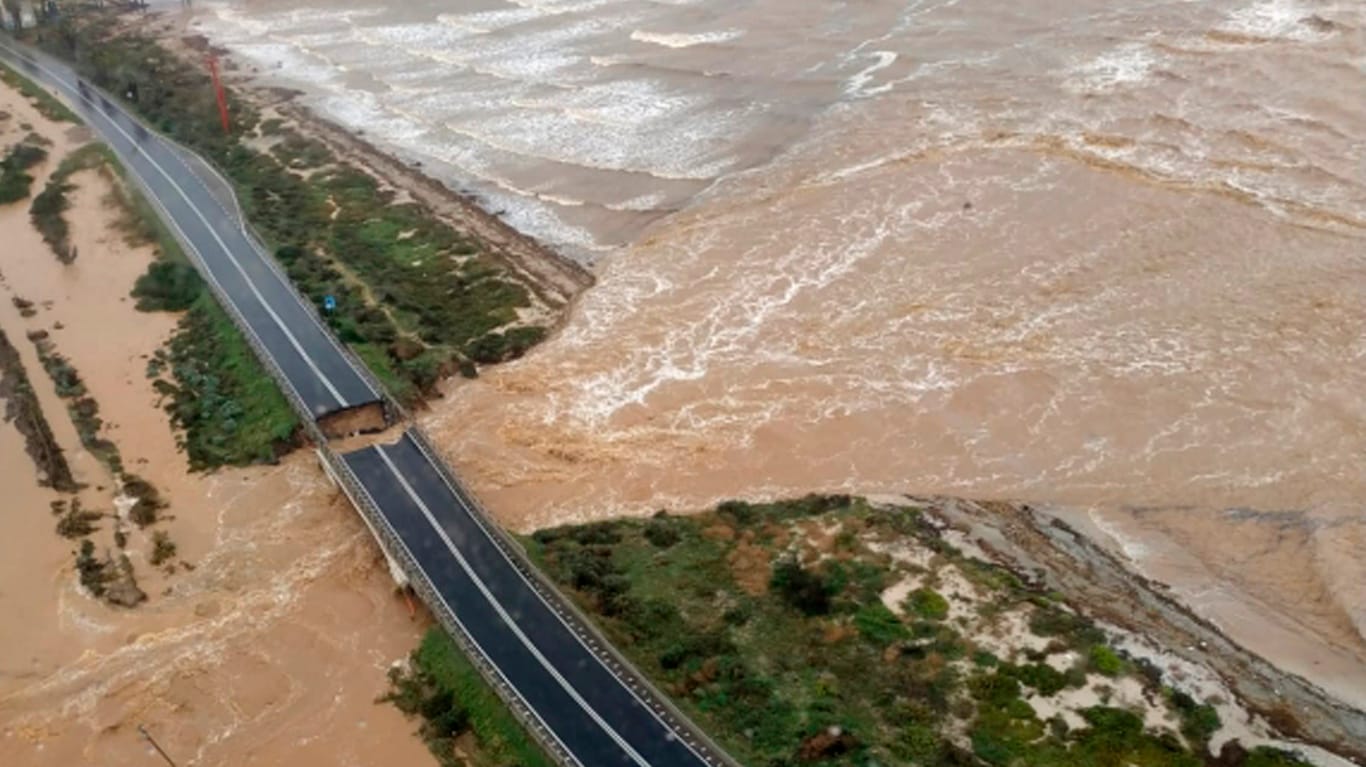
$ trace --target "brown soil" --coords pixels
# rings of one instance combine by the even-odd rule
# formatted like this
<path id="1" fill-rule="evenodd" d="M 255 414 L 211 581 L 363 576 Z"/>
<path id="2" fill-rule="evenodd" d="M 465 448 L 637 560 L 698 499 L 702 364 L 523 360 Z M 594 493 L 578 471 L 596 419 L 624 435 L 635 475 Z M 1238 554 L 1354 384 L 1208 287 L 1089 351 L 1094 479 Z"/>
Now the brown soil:
<path id="1" fill-rule="evenodd" d="M 318 419 L 319 428 L 330 438 L 341 438 L 358 434 L 368 434 L 382 431 L 388 426 L 384 405 L 376 402 L 327 414 Z"/>

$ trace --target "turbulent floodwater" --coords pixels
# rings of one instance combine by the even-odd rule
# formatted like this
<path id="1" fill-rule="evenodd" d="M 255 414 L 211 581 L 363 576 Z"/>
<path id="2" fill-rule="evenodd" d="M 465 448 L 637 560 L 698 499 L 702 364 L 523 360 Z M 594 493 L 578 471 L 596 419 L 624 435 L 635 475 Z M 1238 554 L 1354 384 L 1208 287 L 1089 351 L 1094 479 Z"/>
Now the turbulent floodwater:
<path id="1" fill-rule="evenodd" d="M 429 420 L 491 506 L 518 526 L 831 488 L 1012 497 L 1056 505 L 1112 534 L 1117 548 L 1263 652 L 1269 636 L 1318 642 L 1295 668 L 1313 674 L 1313 652 L 1333 652 L 1364 669 L 1366 504 L 1366 3 L 1303 0 L 927 2 L 483 1 L 403 3 L 401 11 L 370 2 L 216 4 L 200 15 L 200 29 L 265 72 L 305 87 L 317 108 L 483 196 L 514 224 L 598 265 L 599 278 L 560 335 L 528 358 L 455 390 Z"/>

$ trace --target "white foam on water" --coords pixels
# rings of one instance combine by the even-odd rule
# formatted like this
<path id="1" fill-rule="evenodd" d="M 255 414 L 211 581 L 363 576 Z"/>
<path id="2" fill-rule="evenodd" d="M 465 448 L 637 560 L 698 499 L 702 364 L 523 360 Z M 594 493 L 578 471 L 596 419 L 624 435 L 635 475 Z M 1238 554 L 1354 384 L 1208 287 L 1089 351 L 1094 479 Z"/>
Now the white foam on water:
<path id="1" fill-rule="evenodd" d="M 630 39 L 639 42 L 643 42 L 676 49 L 709 44 L 717 44 L 737 39 L 744 35 L 744 30 L 728 29 L 719 31 L 696 33 L 675 33 L 649 32 L 641 30 L 636 30 L 631 33 Z"/>
<path id="2" fill-rule="evenodd" d="M 1076 64 L 1068 73 L 1067 83 L 1072 89 L 1087 92 L 1106 92 L 1145 81 L 1159 62 L 1159 58 L 1151 47 L 1143 43 L 1127 43 L 1109 50 L 1094 58 Z"/>
<path id="3" fill-rule="evenodd" d="M 1305 22 L 1314 15 L 1312 9 L 1300 0 L 1259 0 L 1229 14 L 1226 20 L 1219 28 L 1224 31 L 1266 39 L 1300 41 L 1312 41 L 1324 39 L 1332 35 L 1331 30 L 1319 28 Z"/>
<path id="4" fill-rule="evenodd" d="M 890 66 L 898 59 L 898 54 L 891 51 L 878 50 L 865 54 L 873 59 L 872 63 L 846 80 L 843 90 L 846 96 L 853 97 L 864 97 L 884 93 L 892 88 L 892 84 L 888 83 L 873 87 L 868 87 L 877 72 Z"/>
<path id="5" fill-rule="evenodd" d="M 644 212 L 656 210 L 668 202 L 668 196 L 662 193 L 655 193 L 638 196 L 618 203 L 606 204 L 607 209 L 618 211 L 635 211 Z"/>

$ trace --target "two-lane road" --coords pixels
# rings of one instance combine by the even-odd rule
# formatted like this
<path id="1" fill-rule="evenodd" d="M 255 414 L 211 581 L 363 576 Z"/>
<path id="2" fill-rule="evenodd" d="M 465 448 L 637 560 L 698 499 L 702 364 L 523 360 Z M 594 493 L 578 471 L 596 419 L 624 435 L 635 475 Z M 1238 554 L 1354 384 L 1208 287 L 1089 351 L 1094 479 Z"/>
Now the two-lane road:
<path id="1" fill-rule="evenodd" d="M 367 448 L 342 456 L 438 594 L 463 629 L 561 746 L 586 766 L 617 765 L 698 767 L 721 763 L 687 733 L 676 730 L 667 712 L 609 666 L 547 601 L 496 544 L 481 518 L 428 460 L 410 433 L 396 443 Z"/>
<path id="2" fill-rule="evenodd" d="M 424 586 L 434 612 L 475 652 L 499 688 L 561 762 L 577 766 L 716 767 L 733 764 L 608 648 L 549 587 L 524 574 L 521 554 L 500 543 L 499 534 L 434 456 L 410 431 L 395 444 L 372 446 L 337 458 L 325 441 L 319 447 L 325 462 L 412 580 Z M 0 38 L 0 58 L 63 97 L 111 146 L 194 257 L 200 270 L 244 321 L 262 353 L 280 373 L 302 415 L 315 417 L 383 399 L 289 284 L 242 231 L 240 220 L 226 210 L 177 152 L 96 89 L 83 85 L 69 66 Z"/>
<path id="3" fill-rule="evenodd" d="M 61 96 L 116 154 L 145 189 L 164 218 L 193 253 L 204 276 L 224 292 L 248 326 L 252 335 L 280 368 L 294 392 L 314 417 L 382 400 L 380 393 L 355 369 L 335 339 L 244 233 L 239 220 L 223 208 L 201 179 L 187 168 L 178 153 L 96 88 L 86 87 L 70 67 L 38 52 L 18 48 L 6 38 L 0 36 L 0 59 Z"/>

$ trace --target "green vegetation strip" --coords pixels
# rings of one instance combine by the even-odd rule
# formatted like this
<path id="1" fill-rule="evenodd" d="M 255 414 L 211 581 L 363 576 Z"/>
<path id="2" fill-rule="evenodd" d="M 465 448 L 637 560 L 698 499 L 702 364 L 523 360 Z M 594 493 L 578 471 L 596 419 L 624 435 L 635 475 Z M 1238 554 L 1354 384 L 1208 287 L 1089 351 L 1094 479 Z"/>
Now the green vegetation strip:
<path id="1" fill-rule="evenodd" d="M 201 290 L 180 322 L 166 349 L 153 359 L 148 371 L 158 391 L 169 399 L 166 409 L 175 425 L 183 431 L 179 440 L 193 470 L 205 470 L 223 466 L 273 462 L 297 444 L 299 423 L 295 414 L 240 332 L 209 292 Z M 146 293 L 135 293 L 141 303 L 146 301 Z"/>
<path id="2" fill-rule="evenodd" d="M 539 748 L 452 640 L 438 627 L 427 632 L 418 649 L 414 651 L 406 669 L 393 668 L 390 673 L 391 691 L 382 699 L 393 703 L 407 715 L 421 717 L 420 735 L 443 767 L 493 767 L 507 765 L 526 767 L 552 767 L 554 763 Z"/>
<path id="3" fill-rule="evenodd" d="M 1225 748 L 1219 759 L 1208 754 L 1207 742 L 1220 724 L 1215 710 L 1163 685 L 1160 669 L 1118 653 L 1091 622 L 1003 569 L 959 554 L 916 510 L 876 508 L 857 498 L 814 496 L 784 504 L 726 503 L 706 515 L 611 522 L 541 531 L 526 541 L 532 555 L 599 623 L 613 642 L 742 763 L 757 765 L 917 765 L 1230 767 L 1302 764 L 1279 750 Z M 1124 707 L 1114 686 L 1121 677 L 1133 679 L 1178 722 L 1174 729 L 1146 728 L 1141 713 Z M 1084 687 L 1098 700 L 1043 720 L 1027 699 L 1049 699 Z M 895 612 L 883 600 L 898 583 L 910 583 Z M 1015 624 L 1030 635 L 997 654 Z M 909 559 L 897 560 L 892 551 L 910 551 Z"/>
<path id="4" fill-rule="evenodd" d="M 296 286 L 320 308 L 331 295 L 337 307 L 325 317 L 332 328 L 403 401 L 413 402 L 431 391 L 437 381 L 456 372 L 474 376 L 476 363 L 492 363 L 519 356 L 545 336 L 545 329 L 520 322 L 518 310 L 532 305 L 530 293 L 487 254 L 482 244 L 457 231 L 423 207 L 404 200 L 318 142 L 303 136 L 277 119 L 263 120 L 254 108 L 229 92 L 234 132 L 224 136 L 208 75 L 164 50 L 156 41 L 107 22 L 105 14 L 85 12 L 68 16 L 57 26 L 31 30 L 32 40 L 74 63 L 90 81 L 126 98 L 129 105 L 155 127 L 208 159 L 224 171 L 236 188 L 247 218 L 259 228 Z"/>
<path id="5" fill-rule="evenodd" d="M 32 103 L 37 110 L 49 119 L 60 122 L 68 122 L 75 123 L 79 121 L 74 113 L 46 90 L 40 87 L 5 64 L 0 63 L 0 80 L 21 93 Z"/>
<path id="6" fill-rule="evenodd" d="M 78 256 L 77 249 L 70 242 L 70 228 L 64 214 L 70 205 L 68 196 L 76 187 L 70 183 L 70 177 L 79 171 L 98 168 L 109 159 L 108 150 L 101 145 L 90 144 L 73 151 L 65 157 L 50 177 L 43 191 L 33 199 L 30 209 L 30 217 L 35 227 L 60 261 L 65 264 L 73 263 Z"/>
<path id="7" fill-rule="evenodd" d="M 157 258 L 135 284 L 132 294 L 140 311 L 186 312 L 166 348 L 158 352 L 147 368 L 155 387 L 168 401 L 165 408 L 181 433 L 179 439 L 193 470 L 207 470 L 222 466 L 272 462 L 297 444 L 298 420 L 291 407 L 226 312 L 218 305 L 172 235 L 145 198 L 129 184 L 124 169 L 104 145 L 91 145 L 72 155 L 82 155 L 73 164 L 85 167 L 97 165 L 112 175 L 112 202 L 120 212 L 118 223 L 129 245 L 155 245 Z"/>
<path id="8" fill-rule="evenodd" d="M 45 330 L 30 334 L 41 363 L 54 384 L 57 395 L 66 402 L 68 411 L 83 446 L 104 465 L 119 482 L 121 492 L 134 500 L 128 512 L 128 518 L 141 528 L 157 522 L 159 512 L 166 505 L 155 487 L 143 478 L 126 471 L 117 445 L 102 435 L 104 424 L 97 401 L 90 394 L 77 370 L 65 357 L 58 353 Z"/>
<path id="9" fill-rule="evenodd" d="M 39 484 L 63 492 L 75 492 L 80 488 L 43 412 L 18 351 L 9 340 L 4 331 L 0 328 L 0 398 L 4 399 L 4 416 L 6 421 L 11 422 L 24 438 L 26 451 L 34 462 L 37 469 Z"/>

